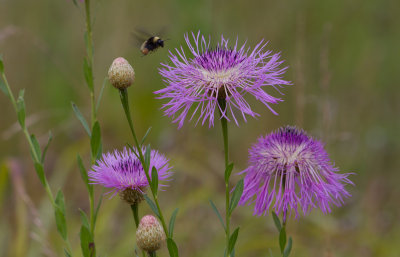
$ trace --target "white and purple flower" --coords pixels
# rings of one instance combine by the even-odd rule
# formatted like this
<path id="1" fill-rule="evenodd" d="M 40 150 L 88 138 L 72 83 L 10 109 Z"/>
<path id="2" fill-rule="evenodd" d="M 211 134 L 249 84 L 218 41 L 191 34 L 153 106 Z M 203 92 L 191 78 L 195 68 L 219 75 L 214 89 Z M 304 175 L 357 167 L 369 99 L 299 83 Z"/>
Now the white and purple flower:
<path id="1" fill-rule="evenodd" d="M 237 39 L 233 48 L 228 47 L 228 40 L 222 36 L 220 41 L 215 48 L 210 48 L 210 40 L 206 41 L 205 37 L 198 32 L 197 36 L 193 33 L 194 46 L 190 41 L 188 34 L 184 36 L 193 58 L 187 58 L 183 49 L 176 49 L 176 54 L 170 52 L 170 58 L 172 65 L 164 64 L 159 73 L 164 77 L 166 87 L 155 92 L 161 99 L 165 98 L 170 99 L 168 103 L 164 104 L 163 108 L 166 115 L 174 117 L 174 122 L 178 122 L 179 129 L 183 124 L 187 116 L 191 112 L 190 121 L 198 113 L 197 123 L 201 121 L 202 126 L 208 121 L 210 128 L 214 123 L 215 110 L 219 109 L 222 118 L 229 120 L 228 114 L 238 124 L 234 109 L 238 110 L 246 122 L 246 115 L 257 116 L 243 96 L 250 94 L 270 109 L 273 113 L 278 114 L 269 106 L 283 100 L 264 92 L 264 87 L 271 87 L 279 92 L 278 86 L 291 84 L 281 78 L 286 68 L 279 67 L 283 62 L 280 58 L 280 54 L 265 50 L 267 43 L 262 40 L 252 51 L 244 45 L 238 46 Z M 224 100 L 226 104 L 221 104 L 219 100 Z"/>
<path id="2" fill-rule="evenodd" d="M 142 200 L 142 195 L 149 184 L 146 177 L 142 164 L 134 152 L 130 149 L 125 148 L 122 152 L 115 150 L 115 152 L 103 154 L 101 159 L 97 161 L 97 164 L 93 165 L 92 170 L 88 173 L 90 181 L 94 184 L 99 184 L 107 188 L 111 188 L 114 194 L 119 193 L 123 199 L 132 204 L 137 201 Z M 159 187 L 165 187 L 160 182 L 167 180 L 172 175 L 171 168 L 168 163 L 168 159 L 163 155 L 152 149 L 150 156 L 150 170 L 149 174 L 151 178 L 151 171 L 154 166 L 157 170 L 159 183 Z M 135 147 L 133 151 L 137 151 Z"/>
<path id="3" fill-rule="evenodd" d="M 331 212 L 330 203 L 341 207 L 344 198 L 351 196 L 344 188 L 345 184 L 354 184 L 347 178 L 351 173 L 340 174 L 331 162 L 324 148 L 322 143 L 308 136 L 304 131 L 294 127 L 286 126 L 264 137 L 259 138 L 249 151 L 249 167 L 242 172 L 246 175 L 244 181 L 244 190 L 240 201 L 241 205 L 255 203 L 254 213 L 258 215 L 265 215 L 269 210 L 273 210 L 278 214 L 282 212 L 284 219 L 294 211 L 296 218 L 299 214 L 299 208 L 305 215 L 314 208 L 320 208 L 323 213 Z"/>

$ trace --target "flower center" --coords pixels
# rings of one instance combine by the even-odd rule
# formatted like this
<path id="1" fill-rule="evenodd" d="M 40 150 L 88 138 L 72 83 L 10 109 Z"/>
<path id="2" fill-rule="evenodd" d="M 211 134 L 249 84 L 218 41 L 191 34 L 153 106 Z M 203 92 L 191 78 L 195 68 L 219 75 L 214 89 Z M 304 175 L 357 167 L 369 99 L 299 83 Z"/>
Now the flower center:
<path id="1" fill-rule="evenodd" d="M 200 71 L 203 76 L 203 78 L 211 87 L 218 88 L 227 84 L 231 84 L 233 81 L 237 71 L 237 68 L 228 68 L 230 69 L 220 70 L 209 70 L 201 69 Z"/>

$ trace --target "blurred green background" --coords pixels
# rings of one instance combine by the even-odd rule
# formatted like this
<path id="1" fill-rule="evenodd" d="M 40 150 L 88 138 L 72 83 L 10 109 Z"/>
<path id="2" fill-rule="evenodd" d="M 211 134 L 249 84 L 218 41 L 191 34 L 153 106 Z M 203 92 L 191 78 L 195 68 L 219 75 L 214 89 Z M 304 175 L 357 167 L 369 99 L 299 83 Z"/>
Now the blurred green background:
<path id="1" fill-rule="evenodd" d="M 332 214 L 324 215 L 315 210 L 308 216 L 289 220 L 288 231 L 294 242 L 292 256 L 306 257 L 373 256 L 400 257 L 400 190 L 399 184 L 400 152 L 400 65 L 400 0 L 256 1 L 182 1 L 102 1 L 93 1 L 96 92 L 100 88 L 114 57 L 123 56 L 133 65 L 136 72 L 136 83 L 129 89 L 137 134 L 142 135 L 150 125 L 153 129 L 148 141 L 170 158 L 175 172 L 171 185 L 160 197 L 162 207 L 168 217 L 176 207 L 180 208 L 174 233 L 182 256 L 223 256 L 224 233 L 209 204 L 211 198 L 220 209 L 224 209 L 223 151 L 220 127 L 209 128 L 187 123 L 179 130 L 159 109 L 165 101 L 155 99 L 153 92 L 164 86 L 158 71 L 161 62 L 168 62 L 168 51 L 184 43 L 183 34 L 188 31 L 200 31 L 218 41 L 221 34 L 253 46 L 263 38 L 270 41 L 268 49 L 281 52 L 289 68 L 284 77 L 294 84 L 284 89 L 284 102 L 273 108 L 281 114 L 275 117 L 261 104 L 249 98 L 251 104 L 261 115 L 257 120 L 249 118 L 247 123 L 241 121 L 240 127 L 230 124 L 230 152 L 237 173 L 247 165 L 247 150 L 258 137 L 286 124 L 301 126 L 312 135 L 325 141 L 328 152 L 342 172 L 355 172 L 351 178 L 357 186 L 348 188 L 352 195 L 343 208 L 333 208 Z M 30 131 L 36 134 L 42 146 L 46 143 L 48 130 L 52 131 L 54 138 L 46 162 L 46 171 L 53 191 L 62 188 L 66 199 L 70 239 L 76 255 L 80 256 L 79 235 L 80 220 L 78 209 L 88 210 L 87 194 L 76 164 L 76 153 L 84 154 L 87 166 L 89 161 L 89 139 L 72 112 L 71 101 L 76 103 L 89 119 L 90 100 L 82 69 L 85 52 L 83 36 L 84 30 L 83 6 L 75 7 L 72 1 L 62 0 L 0 0 L 0 50 L 3 54 L 8 78 L 14 92 L 24 87 Z M 27 144 L 19 130 L 12 104 L 0 93 L 1 114 L 0 125 L 0 256 L 62 256 L 63 243 L 56 230 L 51 206 L 34 171 Z M 96 242 L 100 256 L 133 256 L 135 237 L 130 208 L 117 197 L 110 199 L 106 197 L 101 208 L 96 229 Z M 268 256 L 269 248 L 275 256 L 279 256 L 278 239 L 271 217 L 252 217 L 252 207 L 239 207 L 233 217 L 232 226 L 241 226 L 237 247 L 237 256 Z M 102 129 L 104 151 L 122 148 L 131 138 L 116 90 L 107 84 L 99 111 L 99 119 Z M 166 48 L 142 58 L 131 32 L 138 27 L 154 33 L 164 30 L 163 37 L 172 39 L 166 42 Z M 165 247 L 159 256 L 168 256 Z M 97 198 L 103 191 L 98 187 L 96 193 Z M 146 206 L 141 214 L 151 213 Z M 241 176 L 233 176 L 234 183 Z"/>

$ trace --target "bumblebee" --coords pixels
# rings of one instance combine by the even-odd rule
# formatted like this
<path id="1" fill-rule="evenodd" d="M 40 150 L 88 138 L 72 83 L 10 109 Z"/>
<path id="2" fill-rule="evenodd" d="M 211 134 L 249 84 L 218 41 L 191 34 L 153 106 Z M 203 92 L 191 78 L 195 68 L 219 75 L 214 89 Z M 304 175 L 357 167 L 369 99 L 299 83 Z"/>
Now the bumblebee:
<path id="1" fill-rule="evenodd" d="M 157 36 L 152 36 L 144 42 L 142 44 L 140 48 L 140 50 L 144 56 L 151 52 L 154 51 L 160 47 L 164 47 L 164 40 Z"/>

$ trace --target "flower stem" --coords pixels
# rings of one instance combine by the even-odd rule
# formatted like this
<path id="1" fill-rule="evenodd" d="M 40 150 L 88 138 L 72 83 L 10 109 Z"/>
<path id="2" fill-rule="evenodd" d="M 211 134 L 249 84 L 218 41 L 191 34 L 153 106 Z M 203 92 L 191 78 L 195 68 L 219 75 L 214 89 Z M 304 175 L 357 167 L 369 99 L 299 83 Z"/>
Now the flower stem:
<path id="1" fill-rule="evenodd" d="M 229 178 L 225 179 L 225 205 L 226 203 L 225 209 L 226 218 L 225 216 L 226 229 L 226 251 L 228 251 L 229 245 L 230 229 L 230 222 L 229 203 L 230 199 L 229 182 Z M 223 133 L 224 150 L 225 168 L 226 170 L 229 164 L 229 157 L 228 136 L 228 132 L 227 119 L 221 115 L 223 114 L 221 113 L 220 112 L 221 117 L 222 135 Z M 226 100 L 224 99 L 219 99 L 219 104 L 222 110 L 226 110 Z M 230 255 L 231 254 L 227 252 L 226 256 L 229 257 Z"/>
<path id="2" fill-rule="evenodd" d="M 129 106 L 129 102 L 127 89 L 118 90 L 120 91 L 120 97 L 123 108 L 133 137 L 135 145 L 139 154 L 139 158 L 142 165 L 144 169 L 147 180 L 150 185 L 151 178 L 150 180 L 149 169 L 151 167 L 147 167 L 144 158 L 143 152 L 141 146 L 138 141 L 134 128 L 133 123 L 131 117 Z M 168 228 L 167 227 L 160 207 L 159 204 L 157 195 L 151 190 L 150 189 L 151 192 L 159 214 L 159 218 L 162 224 L 166 237 L 169 238 Z"/>
<path id="3" fill-rule="evenodd" d="M 33 142 L 28 129 L 25 124 L 21 125 L 20 123 L 21 128 L 26 139 L 28 143 L 32 154 L 32 158 L 35 164 L 37 163 L 42 165 L 43 168 L 43 162 L 36 152 Z M 4 72 L 2 72 L 1 77 L 4 82 L 7 94 L 7 95 L 12 103 L 16 113 L 18 113 L 18 109 L 16 100 L 12 91 L 9 85 L 8 81 Z M 54 197 L 49 184 L 46 176 L 44 174 L 43 177 L 43 185 L 47 195 L 54 209 L 58 207 L 54 199 Z M 64 241 L 66 245 L 66 250 L 72 257 L 72 252 L 70 243 L 68 238 L 67 237 Z"/>
<path id="4" fill-rule="evenodd" d="M 137 229 L 139 225 L 139 204 L 137 203 L 131 205 L 131 209 L 133 214 L 134 219 L 136 228 Z M 142 249 L 142 256 L 145 257 L 146 255 L 144 251 Z"/>

